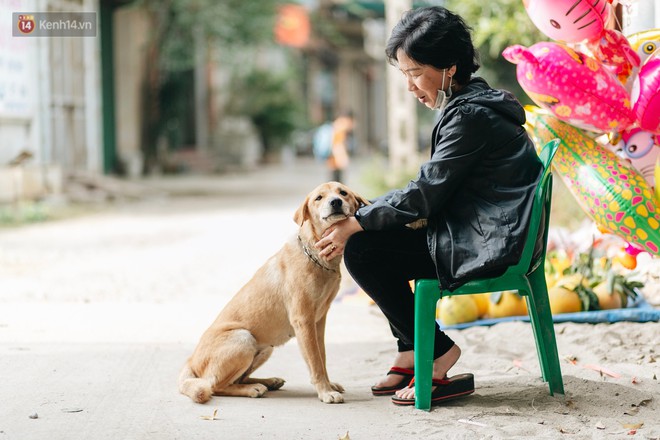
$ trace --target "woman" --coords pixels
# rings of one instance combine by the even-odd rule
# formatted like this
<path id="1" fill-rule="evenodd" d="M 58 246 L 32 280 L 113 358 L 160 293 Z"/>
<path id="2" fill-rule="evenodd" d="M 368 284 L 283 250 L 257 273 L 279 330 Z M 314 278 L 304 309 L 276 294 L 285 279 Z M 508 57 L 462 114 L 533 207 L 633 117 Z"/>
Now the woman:
<path id="1" fill-rule="evenodd" d="M 469 28 L 460 17 L 441 7 L 429 7 L 409 11 L 394 28 L 386 46 L 386 56 L 404 75 L 409 91 L 426 107 L 440 111 L 439 119 L 433 131 L 431 158 L 421 166 L 418 176 L 404 188 L 391 191 L 359 209 L 356 215 L 327 230 L 317 244 L 322 256 L 331 259 L 343 253 L 345 263 L 352 277 L 376 303 L 387 318 L 398 346 L 392 369 L 371 388 L 375 395 L 396 394 L 393 398 L 395 404 L 408 405 L 414 403 L 414 387 L 407 383 L 413 373 L 414 300 L 408 280 L 422 278 L 437 278 L 442 288 L 454 289 L 470 279 L 501 274 L 509 266 L 517 263 L 522 252 L 535 189 L 543 168 L 523 127 L 525 120 L 524 109 L 509 92 L 492 89 L 483 79 L 471 76 L 479 67 Z M 461 349 L 444 333 L 436 327 L 433 378 L 444 379 L 461 354 Z M 433 389 L 432 405 L 452 395 L 443 384 Z M 458 386 L 464 395 L 474 390 L 472 374 L 455 377 L 466 382 Z M 427 227 L 413 230 L 404 226 L 419 219 L 427 219 Z"/>

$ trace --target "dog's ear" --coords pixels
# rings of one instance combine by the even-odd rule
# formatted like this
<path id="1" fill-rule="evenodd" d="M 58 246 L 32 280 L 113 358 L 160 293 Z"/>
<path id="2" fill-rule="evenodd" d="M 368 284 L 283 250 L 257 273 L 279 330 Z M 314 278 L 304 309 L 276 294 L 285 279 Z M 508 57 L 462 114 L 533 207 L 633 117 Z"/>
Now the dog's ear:
<path id="1" fill-rule="evenodd" d="M 362 206 L 370 205 L 370 202 L 362 197 L 356 193 L 353 193 L 353 194 L 355 198 L 358 203 L 358 209 L 361 205 Z"/>
<path id="2" fill-rule="evenodd" d="M 304 202 L 302 204 L 296 211 L 293 218 L 296 223 L 300 226 L 302 226 L 304 222 L 304 221 L 308 219 L 310 215 L 308 206 L 308 202 L 309 198 L 306 198 Z"/>

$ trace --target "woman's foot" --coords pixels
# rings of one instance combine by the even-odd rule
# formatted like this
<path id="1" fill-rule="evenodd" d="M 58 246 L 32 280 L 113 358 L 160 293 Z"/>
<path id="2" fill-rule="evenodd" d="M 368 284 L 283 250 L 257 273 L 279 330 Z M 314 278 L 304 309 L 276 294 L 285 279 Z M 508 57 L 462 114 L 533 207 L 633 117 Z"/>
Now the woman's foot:
<path id="1" fill-rule="evenodd" d="M 404 352 L 398 352 L 392 365 L 396 367 L 408 369 L 412 370 L 414 367 L 414 352 L 412 350 Z M 373 387 L 380 388 L 386 388 L 390 387 L 395 386 L 401 381 L 401 376 L 394 374 L 389 374 L 380 379 Z"/>
<path id="2" fill-rule="evenodd" d="M 435 360 L 433 366 L 433 378 L 442 379 L 446 377 L 448 372 L 458 360 L 460 358 L 461 352 L 460 348 L 455 344 L 449 351 Z M 396 391 L 396 396 L 403 399 L 415 399 L 415 387 L 414 386 L 409 386 Z"/>

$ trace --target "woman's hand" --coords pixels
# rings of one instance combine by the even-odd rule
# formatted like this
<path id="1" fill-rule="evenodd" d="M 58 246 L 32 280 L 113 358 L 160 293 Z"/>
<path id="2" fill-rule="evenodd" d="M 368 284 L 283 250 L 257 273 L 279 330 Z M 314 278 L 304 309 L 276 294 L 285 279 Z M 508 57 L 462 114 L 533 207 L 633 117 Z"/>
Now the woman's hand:
<path id="1" fill-rule="evenodd" d="M 356 217 L 350 217 L 346 219 L 334 224 L 323 233 L 322 237 L 315 245 L 316 249 L 321 249 L 318 255 L 328 260 L 330 260 L 343 254 L 348 238 L 355 233 L 364 230 L 361 226 L 355 218 Z"/>

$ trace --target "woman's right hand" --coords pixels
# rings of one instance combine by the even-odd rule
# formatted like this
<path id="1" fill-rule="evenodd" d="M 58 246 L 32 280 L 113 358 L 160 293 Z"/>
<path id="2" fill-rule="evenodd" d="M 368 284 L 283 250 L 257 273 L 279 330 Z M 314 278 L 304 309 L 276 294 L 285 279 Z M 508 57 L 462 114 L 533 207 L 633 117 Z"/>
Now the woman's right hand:
<path id="1" fill-rule="evenodd" d="M 364 230 L 354 216 L 347 219 L 334 224 L 324 232 L 322 237 L 315 245 L 316 249 L 321 249 L 318 255 L 328 260 L 332 259 L 343 254 L 347 240 L 355 233 Z"/>

